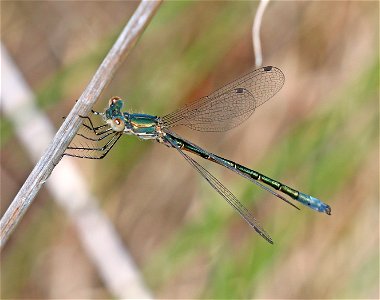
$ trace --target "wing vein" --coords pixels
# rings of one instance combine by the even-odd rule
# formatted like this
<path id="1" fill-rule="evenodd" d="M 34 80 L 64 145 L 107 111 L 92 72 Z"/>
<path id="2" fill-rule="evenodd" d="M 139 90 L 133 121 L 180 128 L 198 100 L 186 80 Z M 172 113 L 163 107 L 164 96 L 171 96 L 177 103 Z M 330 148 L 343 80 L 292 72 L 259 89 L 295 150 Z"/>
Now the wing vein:
<path id="1" fill-rule="evenodd" d="M 256 108 L 266 102 L 280 90 L 284 83 L 285 78 L 282 72 L 278 68 L 272 67 L 264 67 L 259 69 L 252 71 L 208 95 L 188 104 L 169 114 L 161 118 L 164 127 L 169 128 L 179 125 L 183 125 L 195 130 L 204 131 L 225 131 L 239 125 L 252 115 Z"/>

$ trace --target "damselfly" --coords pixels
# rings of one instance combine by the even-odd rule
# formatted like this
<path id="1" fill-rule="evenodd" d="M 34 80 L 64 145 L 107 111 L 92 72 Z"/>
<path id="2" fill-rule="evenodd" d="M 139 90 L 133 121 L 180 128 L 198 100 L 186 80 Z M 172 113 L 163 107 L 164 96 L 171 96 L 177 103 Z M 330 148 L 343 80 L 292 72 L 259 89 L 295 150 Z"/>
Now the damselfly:
<path id="1" fill-rule="evenodd" d="M 205 159 L 221 165 L 242 176 L 291 205 L 298 208 L 283 196 L 279 192 L 317 211 L 331 214 L 331 207 L 318 199 L 289 187 L 282 183 L 251 169 L 207 151 L 174 133 L 170 129 L 181 124 L 195 130 L 209 132 L 226 131 L 240 124 L 253 114 L 254 110 L 272 97 L 282 88 L 284 81 L 284 75 L 277 67 L 267 66 L 253 71 L 206 96 L 188 104 L 170 114 L 160 117 L 144 114 L 136 114 L 122 111 L 123 101 L 118 97 L 111 98 L 107 109 L 103 112 L 92 111 L 93 114 L 101 116 L 104 122 L 102 126 L 95 126 L 90 117 L 86 116 L 81 117 L 87 120 L 88 124 L 83 123 L 84 128 L 91 131 L 94 136 L 78 133 L 79 136 L 94 143 L 93 147 L 88 145 L 79 147 L 73 146 L 68 147 L 65 155 L 91 159 L 101 159 L 105 157 L 123 134 L 134 135 L 143 140 L 154 140 L 176 150 L 188 163 L 200 173 L 203 177 L 245 220 L 258 233 L 269 242 L 273 243 L 271 238 L 252 215 L 233 194 L 207 170 L 185 152 L 189 152 Z"/>

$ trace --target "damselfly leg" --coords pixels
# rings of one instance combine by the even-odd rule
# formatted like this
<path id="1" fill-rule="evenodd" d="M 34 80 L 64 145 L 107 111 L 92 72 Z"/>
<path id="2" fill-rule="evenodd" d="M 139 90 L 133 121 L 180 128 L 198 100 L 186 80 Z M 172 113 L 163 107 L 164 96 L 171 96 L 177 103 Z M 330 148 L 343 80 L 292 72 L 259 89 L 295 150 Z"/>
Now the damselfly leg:
<path id="1" fill-rule="evenodd" d="M 107 141 L 103 146 L 99 147 L 91 147 L 87 145 L 78 147 L 76 146 L 70 146 L 66 149 L 70 152 L 65 152 L 64 155 L 69 156 L 81 158 L 94 159 L 101 159 L 105 157 L 109 152 L 121 136 L 123 134 L 119 133 L 113 133 L 113 134 L 112 138 Z M 80 154 L 76 154 L 75 150 L 80 152 L 78 153 L 91 153 L 84 155 Z"/>
<path id="2" fill-rule="evenodd" d="M 90 117 L 86 116 L 80 116 L 84 121 L 83 120 L 82 126 L 94 133 L 96 136 L 101 135 L 110 131 L 111 129 L 108 124 L 103 124 L 99 126 L 94 126 L 94 125 Z M 91 112 L 95 114 L 96 115 L 97 115 L 100 114 L 93 111 Z M 86 124 L 85 121 L 88 121 L 89 124 Z M 104 130 L 103 130 L 104 128 L 108 128 Z"/>
<path id="3" fill-rule="evenodd" d="M 95 126 L 91 118 L 87 116 L 80 116 L 83 120 L 82 129 L 76 134 L 77 138 L 73 142 L 71 147 L 70 145 L 64 155 L 69 156 L 81 158 L 94 159 L 101 159 L 105 157 L 109 152 L 115 144 L 122 134 L 114 131 L 108 124 L 103 124 L 99 126 Z M 101 115 L 97 112 L 93 111 L 91 112 L 96 115 Z M 83 132 L 84 129 L 87 132 Z M 91 143 L 87 142 L 91 140 Z"/>

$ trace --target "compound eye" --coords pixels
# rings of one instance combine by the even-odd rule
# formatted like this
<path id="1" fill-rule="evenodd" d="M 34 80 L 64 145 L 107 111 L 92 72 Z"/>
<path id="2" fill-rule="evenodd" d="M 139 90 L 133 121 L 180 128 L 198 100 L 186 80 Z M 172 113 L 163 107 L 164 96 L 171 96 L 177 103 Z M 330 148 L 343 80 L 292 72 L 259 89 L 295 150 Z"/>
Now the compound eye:
<path id="1" fill-rule="evenodd" d="M 114 131 L 120 132 L 124 130 L 125 126 L 125 125 L 124 121 L 119 118 L 114 118 L 116 119 L 112 119 L 111 126 Z"/>
<path id="2" fill-rule="evenodd" d="M 121 97 L 115 96 L 111 98 L 110 98 L 109 102 L 109 106 L 113 105 L 111 104 L 115 104 L 119 101 L 123 99 L 119 98 Z"/>

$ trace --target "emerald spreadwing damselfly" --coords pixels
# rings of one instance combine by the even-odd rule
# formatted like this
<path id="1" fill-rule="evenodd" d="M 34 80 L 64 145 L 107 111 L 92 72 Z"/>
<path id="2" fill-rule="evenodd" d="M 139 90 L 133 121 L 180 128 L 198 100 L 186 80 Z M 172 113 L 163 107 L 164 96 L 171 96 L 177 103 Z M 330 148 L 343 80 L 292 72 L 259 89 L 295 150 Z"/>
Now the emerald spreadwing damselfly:
<path id="1" fill-rule="evenodd" d="M 101 159 L 105 157 L 123 134 L 134 135 L 143 140 L 154 140 L 176 150 L 245 220 L 251 227 L 270 243 L 274 242 L 248 210 L 226 187 L 207 170 L 185 152 L 191 153 L 225 167 L 230 170 L 251 181 L 260 187 L 298 209 L 295 205 L 285 198 L 285 195 L 319 212 L 331 213 L 331 207 L 316 198 L 301 192 L 256 171 L 207 151 L 174 133 L 171 129 L 176 126 L 182 125 L 198 131 L 211 132 L 225 131 L 237 126 L 251 116 L 255 109 L 270 99 L 282 88 L 285 79 L 283 73 L 277 67 L 267 66 L 255 70 L 215 91 L 209 95 L 192 102 L 167 115 L 161 117 L 145 114 L 136 114 L 122 111 L 123 102 L 118 96 L 110 99 L 107 109 L 103 112 L 92 111 L 93 114 L 101 116 L 104 123 L 96 127 L 89 116 L 81 116 L 85 121 L 82 126 L 89 132 L 86 134 L 78 133 L 78 135 L 93 144 L 84 146 L 69 146 L 64 155 L 82 158 L 95 159 Z"/>

